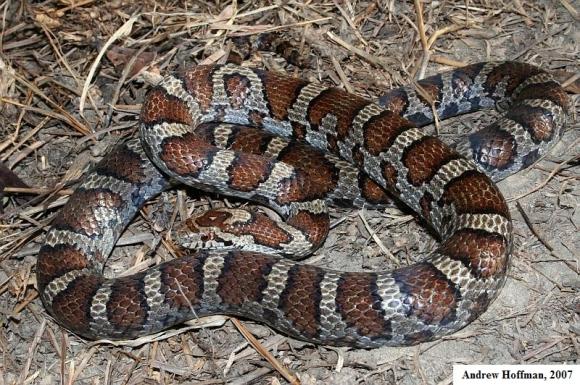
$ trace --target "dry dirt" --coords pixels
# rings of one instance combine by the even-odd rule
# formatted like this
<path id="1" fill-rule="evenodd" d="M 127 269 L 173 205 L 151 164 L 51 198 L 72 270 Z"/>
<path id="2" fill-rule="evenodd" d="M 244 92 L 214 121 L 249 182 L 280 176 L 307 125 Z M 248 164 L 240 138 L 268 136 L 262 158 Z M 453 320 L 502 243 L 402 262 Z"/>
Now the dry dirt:
<path id="1" fill-rule="evenodd" d="M 277 384 L 289 381 L 250 345 L 230 318 L 216 317 L 155 341 L 146 339 L 127 346 L 88 342 L 71 334 L 53 322 L 44 311 L 35 288 L 35 259 L 48 225 L 85 171 L 118 139 L 135 134 L 135 124 L 144 93 L 161 73 L 200 63 L 224 60 L 231 46 L 231 37 L 275 30 L 295 46 L 303 60 L 301 68 L 291 65 L 277 53 L 254 52 L 246 62 L 347 89 L 376 100 L 386 89 L 458 65 L 490 60 L 517 60 L 541 66 L 566 83 L 573 103 L 571 122 L 560 143 L 543 161 L 499 184 L 509 201 L 515 224 L 515 248 L 507 285 L 488 311 L 474 323 L 449 338 L 413 347 L 364 350 L 318 346 L 293 340 L 253 321 L 241 321 L 273 357 L 303 384 L 450 384 L 453 363 L 578 363 L 580 348 L 579 258 L 580 244 L 579 126 L 576 122 L 580 41 L 578 5 L 566 0 L 538 1 L 453 0 L 424 2 L 422 25 L 413 2 L 383 1 L 262 1 L 232 2 L 118 1 L 114 2 L 51 0 L 42 2 L 8 1 L 1 3 L 0 68 L 0 160 L 29 186 L 29 190 L 9 189 L 2 198 L 0 245 L 0 384 Z M 413 260 L 411 256 L 433 248 L 435 242 L 408 213 L 395 209 L 381 211 L 340 209 L 332 212 L 335 225 L 323 248 L 309 261 L 339 269 L 376 270 L 394 267 L 375 239 L 404 264 Z M 125 233 L 107 268 L 108 275 L 138 270 L 172 257 L 164 240 L 176 200 L 196 209 L 221 198 L 182 189 L 168 192 L 148 205 Z M 446 138 L 479 126 L 493 115 L 486 112 L 442 122 L 442 135 Z M 430 47 L 424 51 L 419 33 L 423 26 Z"/>

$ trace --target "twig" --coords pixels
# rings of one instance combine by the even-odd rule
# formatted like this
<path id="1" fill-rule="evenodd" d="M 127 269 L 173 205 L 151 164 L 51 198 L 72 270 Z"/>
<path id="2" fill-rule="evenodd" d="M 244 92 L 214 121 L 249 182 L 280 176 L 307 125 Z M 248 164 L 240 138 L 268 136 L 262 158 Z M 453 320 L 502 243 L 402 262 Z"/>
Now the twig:
<path id="1" fill-rule="evenodd" d="M 574 161 L 580 159 L 580 155 L 574 154 L 557 165 L 544 180 L 538 185 L 531 190 L 517 196 L 508 199 L 509 202 L 518 200 L 534 192 L 539 190 L 545 186 L 559 171 L 563 169 L 565 165 Z M 577 145 L 580 139 L 577 139 L 573 144 L 573 146 Z"/>
<path id="2" fill-rule="evenodd" d="M 531 231 L 536 237 L 551 253 L 554 257 L 565 264 L 569 268 L 576 273 L 579 273 L 576 267 L 575 267 L 568 261 L 559 255 L 551 244 L 534 225 L 523 208 L 519 202 L 516 202 L 516 206 L 518 210 L 522 216 L 525 222 Z"/>
<path id="3" fill-rule="evenodd" d="M 423 12 L 421 0 L 414 0 L 415 10 L 417 18 L 417 25 L 420 39 L 423 50 L 426 52 L 429 50 L 429 44 L 427 39 L 424 25 Z"/>
<path id="4" fill-rule="evenodd" d="M 427 49 L 429 49 L 430 50 L 435 42 L 440 36 L 463 29 L 467 28 L 472 25 L 475 23 L 473 23 L 468 21 L 464 24 L 458 25 L 452 25 L 439 29 L 432 33 L 432 34 L 429 38 L 427 44 Z"/>
<path id="5" fill-rule="evenodd" d="M 297 377 L 293 374 L 283 365 L 267 350 L 263 347 L 260 343 L 240 321 L 235 318 L 231 318 L 231 320 L 240 332 L 256 350 L 259 354 L 263 356 L 289 383 L 295 385 L 301 384 Z"/>
<path id="6" fill-rule="evenodd" d="M 353 46 L 340 38 L 331 32 L 329 30 L 326 34 L 330 39 L 352 52 L 359 56 L 363 59 L 374 65 L 387 69 L 389 68 L 387 62 L 377 57 L 358 48 Z"/>
<path id="7" fill-rule="evenodd" d="M 25 86 L 38 96 L 48 103 L 51 107 L 60 112 L 60 114 L 56 114 L 53 116 L 48 112 L 38 112 L 44 115 L 51 116 L 63 121 L 82 134 L 88 134 L 90 130 L 82 123 L 75 118 L 67 111 L 49 98 L 36 86 L 25 79 L 17 75 L 13 76 L 17 81 Z M 11 101 L 9 99 L 1 98 L 3 102 L 14 104 L 32 111 L 47 111 L 41 109 L 23 105 L 17 102 Z"/>
<path id="8" fill-rule="evenodd" d="M 462 67 L 467 65 L 468 63 L 461 61 L 454 60 L 443 56 L 437 55 L 431 55 L 430 61 L 440 64 L 446 65 L 454 67 Z"/>
<path id="9" fill-rule="evenodd" d="M 26 381 L 32 362 L 36 355 L 35 353 L 42 336 L 46 327 L 46 323 L 47 323 L 46 319 L 42 319 L 42 321 L 38 328 L 36 332 L 33 340 L 29 346 L 28 349 L 27 359 L 23 368 L 20 374 L 18 383 L 22 384 L 28 382 Z"/>
<path id="10" fill-rule="evenodd" d="M 363 45 L 368 46 L 368 43 L 363 37 L 356 26 L 353 21 L 343 8 L 340 5 L 337 0 L 334 0 L 334 4 L 335 6 L 339 11 L 341 15 L 345 20 L 349 26 L 350 26 L 354 33 L 357 38 Z"/>
<path id="11" fill-rule="evenodd" d="M 83 114 L 86 97 L 87 97 L 91 82 L 94 76 L 103 56 L 104 56 L 108 48 L 117 40 L 129 34 L 135 21 L 138 19 L 139 15 L 135 15 L 130 18 L 108 39 L 100 50 L 92 65 L 86 78 L 83 87 L 81 94 L 79 105 L 79 111 L 81 115 Z"/>
<path id="12" fill-rule="evenodd" d="M 375 242 L 386 256 L 394 263 L 398 265 L 400 262 L 390 251 L 384 244 L 380 238 L 378 237 L 376 233 L 368 223 L 364 214 L 364 209 L 359 211 L 358 216 L 362 221 L 365 227 Z"/>
<path id="13" fill-rule="evenodd" d="M 559 0 L 560 2 L 566 9 L 571 15 L 574 19 L 578 20 L 580 17 L 579 13 L 574 7 L 568 0 Z"/>
<path id="14" fill-rule="evenodd" d="M 568 24 L 563 24 L 565 25 L 561 27 L 554 31 L 546 33 L 542 35 L 533 41 L 529 44 L 523 49 L 519 52 L 512 56 L 511 56 L 510 60 L 517 60 L 529 50 L 536 45 L 555 35 L 557 35 L 569 28 L 570 28 Z"/>
<path id="15" fill-rule="evenodd" d="M 338 61 L 335 57 L 331 57 L 331 60 L 334 67 L 341 81 L 345 88 L 349 93 L 353 93 L 355 91 L 354 90 L 350 84 L 346 75 L 342 69 L 339 62 Z"/>

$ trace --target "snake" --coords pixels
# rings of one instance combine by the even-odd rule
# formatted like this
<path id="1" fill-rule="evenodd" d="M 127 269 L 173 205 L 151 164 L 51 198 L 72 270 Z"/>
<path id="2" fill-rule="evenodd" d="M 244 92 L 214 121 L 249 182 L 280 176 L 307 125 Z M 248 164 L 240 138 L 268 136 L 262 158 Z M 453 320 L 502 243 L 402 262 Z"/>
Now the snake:
<path id="1" fill-rule="evenodd" d="M 454 333 L 479 317 L 497 296 L 505 282 L 514 242 L 509 208 L 495 182 L 529 166 L 548 152 L 561 136 L 570 106 L 565 91 L 551 75 L 536 66 L 515 62 L 483 62 L 442 73 L 387 92 L 376 103 L 348 92 L 269 71 L 231 64 L 198 65 L 169 75 L 147 92 L 139 117 L 139 134 L 118 144 L 96 164 L 55 216 L 39 252 L 36 269 L 38 289 L 46 311 L 67 330 L 87 339 L 129 339 L 162 331 L 190 319 L 215 314 L 236 316 L 261 322 L 286 335 L 317 344 L 366 348 L 417 344 Z M 329 206 L 380 207 L 390 198 L 410 208 L 439 242 L 433 251 L 417 256 L 418 262 L 386 271 L 338 271 L 296 261 L 320 247 L 329 233 Z M 278 218 L 250 208 L 215 208 L 186 220 L 174 234 L 196 250 L 131 275 L 104 276 L 104 266 L 122 232 L 148 200 L 179 184 L 255 202 L 273 209 Z M 424 127 L 434 121 L 491 107 L 501 111 L 495 122 L 460 138 L 450 147 Z"/>

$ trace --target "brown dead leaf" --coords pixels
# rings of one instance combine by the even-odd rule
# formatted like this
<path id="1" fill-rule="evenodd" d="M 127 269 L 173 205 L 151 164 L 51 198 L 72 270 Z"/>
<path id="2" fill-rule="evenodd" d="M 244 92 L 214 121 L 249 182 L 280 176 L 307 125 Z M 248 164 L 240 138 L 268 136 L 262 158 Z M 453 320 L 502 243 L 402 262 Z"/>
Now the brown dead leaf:
<path id="1" fill-rule="evenodd" d="M 21 187 L 25 188 L 28 187 L 16 174 L 1 162 L 0 163 L 0 193 L 6 187 Z"/>
<path id="2" fill-rule="evenodd" d="M 38 13 L 35 18 L 36 21 L 50 29 L 54 29 L 60 27 L 61 23 L 59 19 L 52 17 L 45 13 Z"/>
<path id="3" fill-rule="evenodd" d="M 138 50 L 134 49 L 117 46 L 111 46 L 110 49 L 106 51 L 106 56 L 118 70 L 123 70 L 126 64 L 131 60 L 133 56 L 137 54 Z M 129 72 L 129 78 L 140 72 L 143 68 L 154 60 L 157 53 L 144 51 L 146 52 L 141 52 L 134 62 Z"/>
<path id="4" fill-rule="evenodd" d="M 25 188 L 30 187 L 24 183 L 17 175 L 1 162 L 0 163 L 0 198 L 4 197 L 4 189 L 7 187 L 12 187 Z M 25 201 L 30 198 L 26 198 L 22 199 L 16 200 L 20 203 Z M 3 212 L 3 204 L 0 204 L 0 214 L 4 213 Z M 22 198 L 22 196 L 19 197 Z"/>

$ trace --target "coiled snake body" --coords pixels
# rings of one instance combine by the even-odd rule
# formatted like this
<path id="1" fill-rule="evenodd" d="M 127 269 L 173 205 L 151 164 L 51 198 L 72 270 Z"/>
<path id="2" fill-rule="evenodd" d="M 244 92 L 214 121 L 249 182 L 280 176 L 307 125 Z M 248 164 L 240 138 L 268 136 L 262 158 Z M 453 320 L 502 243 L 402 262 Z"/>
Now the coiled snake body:
<path id="1" fill-rule="evenodd" d="M 512 245 L 512 227 L 508 206 L 490 178 L 500 179 L 532 163 L 558 139 L 565 123 L 568 104 L 564 90 L 544 72 L 530 65 L 508 62 L 476 64 L 418 82 L 423 92 L 410 88 L 395 89 L 380 99 L 381 106 L 347 93 L 269 72 L 230 65 L 199 66 L 167 78 L 148 93 L 140 117 L 141 140 L 132 139 L 116 147 L 88 175 L 56 217 L 38 256 L 37 275 L 41 297 L 48 312 L 66 328 L 88 338 L 129 338 L 158 331 L 194 317 L 217 313 L 238 315 L 263 322 L 291 336 L 321 344 L 372 347 L 382 345 L 408 345 L 437 338 L 461 328 L 482 314 L 504 283 Z M 240 246 L 246 250 L 199 251 L 130 276 L 108 279 L 102 275 L 103 266 L 117 239 L 144 202 L 170 186 L 169 177 L 186 184 L 267 204 L 287 219 L 281 224 L 249 212 L 216 211 L 198 218 L 189 227 L 208 227 L 212 237 L 229 246 Z M 301 256 L 321 245 L 329 228 L 326 203 L 381 204 L 387 191 L 418 213 L 439 238 L 440 246 L 418 264 L 386 272 L 340 272 L 289 261 L 279 255 Z M 467 137 L 453 150 L 418 127 L 433 121 L 433 111 L 424 95 L 435 100 L 436 113 L 443 118 L 499 104 L 510 106 L 497 122 Z"/>

